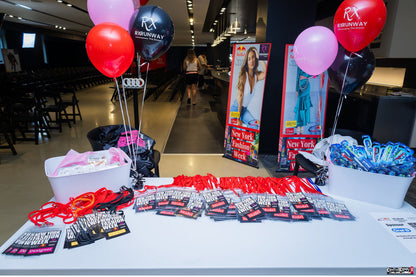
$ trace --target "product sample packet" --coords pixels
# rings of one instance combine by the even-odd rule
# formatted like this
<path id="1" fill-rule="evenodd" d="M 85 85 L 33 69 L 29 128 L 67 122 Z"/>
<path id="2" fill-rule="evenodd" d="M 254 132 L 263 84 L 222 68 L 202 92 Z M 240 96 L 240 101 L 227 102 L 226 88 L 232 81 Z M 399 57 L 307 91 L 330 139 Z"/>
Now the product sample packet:
<path id="1" fill-rule="evenodd" d="M 181 208 L 186 207 L 189 202 L 193 192 L 190 190 L 184 190 L 176 189 L 178 190 L 173 190 L 172 194 L 170 197 L 170 206 Z"/>
<path id="2" fill-rule="evenodd" d="M 66 231 L 66 235 L 64 244 L 64 248 L 69 248 L 67 249 L 78 247 L 86 244 L 81 244 L 77 239 L 76 234 L 73 229 L 74 228 L 67 228 Z"/>
<path id="3" fill-rule="evenodd" d="M 286 196 L 295 209 L 299 211 L 300 210 L 307 210 L 312 208 L 312 206 L 311 204 L 306 197 L 302 192 L 299 192 L 295 193 L 286 193 Z"/>
<path id="4" fill-rule="evenodd" d="M 12 255 L 15 254 L 19 255 L 24 254 L 22 255 L 26 254 L 26 253 L 28 249 L 24 247 L 24 243 L 28 240 L 31 240 L 33 235 L 33 233 L 27 232 L 25 232 L 13 243 L 7 248 L 6 249 L 3 253 L 4 254 Z"/>
<path id="5" fill-rule="evenodd" d="M 292 206 L 290 207 L 291 215 L 291 220 L 294 221 L 309 221 L 309 220 L 308 216 L 307 216 Z"/>
<path id="6" fill-rule="evenodd" d="M 196 219 L 201 215 L 204 208 L 204 202 L 198 199 L 193 199 L 193 200 L 189 202 L 185 208 L 182 208 L 178 209 L 176 213 L 177 215 L 186 217 Z"/>
<path id="7" fill-rule="evenodd" d="M 272 194 L 258 194 L 256 200 L 259 205 L 263 210 L 265 213 L 266 217 L 272 217 L 272 214 L 280 212 L 279 211 L 278 200 L 276 195 Z"/>
<path id="8" fill-rule="evenodd" d="M 16 255 L 29 256 L 49 254 L 54 253 L 55 250 L 58 243 L 61 232 L 61 230 L 48 230 L 50 231 L 36 232 L 38 231 L 30 232 L 26 232 L 19 237 L 14 243 L 3 252 L 3 254 L 12 255 Z"/>
<path id="9" fill-rule="evenodd" d="M 105 235 L 106 239 L 110 239 L 123 235 L 130 233 L 130 231 L 125 221 L 125 220 L 124 216 L 116 213 L 113 214 L 105 213 L 105 215 L 100 218 L 100 222 L 103 232 Z"/>
<path id="10" fill-rule="evenodd" d="M 326 205 L 331 214 L 331 218 L 342 221 L 345 220 L 355 220 L 355 218 L 349 211 L 345 204 L 341 203 L 342 202 L 331 201 L 327 201 Z"/>
<path id="11" fill-rule="evenodd" d="M 207 205 L 206 205 L 209 210 L 220 208 L 228 207 L 228 203 L 225 197 L 222 192 L 223 191 L 217 190 L 211 190 L 209 191 L 203 191 L 201 194 Z"/>
<path id="12" fill-rule="evenodd" d="M 273 213 L 269 215 L 269 219 L 282 220 L 286 221 L 290 221 L 291 217 L 291 208 L 290 210 L 291 205 L 287 197 L 281 196 L 277 196 L 278 203 L 278 207 L 279 209 L 277 213 Z"/>
<path id="13" fill-rule="evenodd" d="M 93 240 L 97 240 L 102 238 L 104 237 L 101 231 L 101 226 L 99 222 L 99 217 L 97 212 L 93 212 L 95 213 L 87 214 L 83 217 L 79 217 L 77 220 L 80 224 L 83 224 L 84 229 L 85 229 Z"/>
<path id="14" fill-rule="evenodd" d="M 170 198 L 173 193 L 173 191 L 171 190 L 158 190 L 156 193 L 156 207 L 159 208 L 163 208 L 169 206 L 170 202 Z"/>
<path id="15" fill-rule="evenodd" d="M 320 197 L 318 197 L 314 199 L 314 205 L 316 210 L 319 214 L 321 217 L 330 218 L 331 214 L 327 207 L 326 202 L 328 201 L 324 198 L 328 198 L 324 196 Z"/>
<path id="16" fill-rule="evenodd" d="M 206 215 L 211 217 L 214 221 L 218 221 L 231 220 L 237 219 L 237 214 L 235 204 L 236 202 L 240 202 L 241 200 L 239 196 L 234 193 L 236 192 L 230 191 L 224 191 L 223 194 L 226 200 L 227 200 L 228 206 L 220 208 L 216 208 L 211 210 L 206 210 Z"/>
<path id="17" fill-rule="evenodd" d="M 135 200 L 134 208 L 136 212 L 140 212 L 151 211 L 156 209 L 156 193 L 147 193 L 149 194 L 144 194 L 137 197 Z"/>
<path id="18" fill-rule="evenodd" d="M 319 195 L 317 194 L 312 194 L 310 193 L 305 195 L 312 207 L 311 209 L 300 210 L 299 212 L 302 214 L 306 215 L 308 218 L 313 219 L 317 219 L 321 220 L 322 219 L 319 213 L 317 212 L 315 204 L 315 197 Z"/>
<path id="19" fill-rule="evenodd" d="M 169 209 L 161 209 L 156 212 L 157 215 L 172 216 L 176 216 L 177 210 Z"/>
<path id="20" fill-rule="evenodd" d="M 247 197 L 247 198 L 235 204 L 237 211 L 237 218 L 242 222 L 259 221 L 265 214 L 261 207 L 259 205 L 255 200 L 250 197 Z"/>

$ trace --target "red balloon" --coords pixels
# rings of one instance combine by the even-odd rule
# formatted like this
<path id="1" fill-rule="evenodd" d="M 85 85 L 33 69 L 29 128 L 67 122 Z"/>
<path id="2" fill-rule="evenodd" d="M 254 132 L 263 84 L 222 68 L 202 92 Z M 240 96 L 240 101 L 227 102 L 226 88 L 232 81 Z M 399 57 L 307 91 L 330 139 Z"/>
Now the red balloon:
<path id="1" fill-rule="evenodd" d="M 140 0 L 140 4 L 141 6 L 146 5 L 149 0 Z"/>
<path id="2" fill-rule="evenodd" d="M 383 0 L 346 0 L 341 3 L 335 14 L 334 21 L 334 32 L 338 40 L 345 49 L 352 52 L 356 52 L 361 50 L 371 43 L 379 34 L 383 28 L 386 18 L 386 8 Z"/>
<path id="3" fill-rule="evenodd" d="M 87 37 L 86 44 L 87 55 L 94 66 L 104 75 L 112 78 L 120 76 L 130 67 L 134 57 L 134 44 L 130 35 L 124 28 L 114 23 L 102 23 L 93 27 L 90 31 Z"/>

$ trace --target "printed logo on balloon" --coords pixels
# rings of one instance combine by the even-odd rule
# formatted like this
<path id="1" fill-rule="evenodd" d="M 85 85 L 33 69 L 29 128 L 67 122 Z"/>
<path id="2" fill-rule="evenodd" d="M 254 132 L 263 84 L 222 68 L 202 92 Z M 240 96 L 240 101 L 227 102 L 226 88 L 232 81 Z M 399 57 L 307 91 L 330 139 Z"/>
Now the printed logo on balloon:
<path id="1" fill-rule="evenodd" d="M 383 0 L 345 0 L 339 7 L 336 12 L 334 19 L 334 31 L 338 40 L 346 50 L 354 52 L 361 50 L 372 42 L 380 33 L 384 25 L 386 18 L 386 8 Z"/>
<path id="2" fill-rule="evenodd" d="M 145 61 L 151 61 L 157 59 L 167 51 L 171 45 L 174 37 L 174 26 L 172 21 L 168 14 L 162 9 L 156 6 L 149 5 L 143 6 L 140 9 L 136 10 L 131 18 L 130 26 L 130 34 L 134 43 L 136 51 Z"/>

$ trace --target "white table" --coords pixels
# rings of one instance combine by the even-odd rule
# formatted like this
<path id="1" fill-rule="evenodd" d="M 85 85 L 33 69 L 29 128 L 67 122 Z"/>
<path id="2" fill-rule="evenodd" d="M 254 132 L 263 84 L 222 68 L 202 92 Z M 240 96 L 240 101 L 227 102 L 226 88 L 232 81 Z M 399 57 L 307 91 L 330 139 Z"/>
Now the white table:
<path id="1" fill-rule="evenodd" d="M 54 254 L 40 256 L 26 257 L 0 255 L 0 274 L 109 274 L 113 275 L 130 274 L 297 274 L 355 274 L 385 275 L 388 267 L 416 266 L 416 254 L 412 253 L 384 229 L 369 213 L 376 212 L 408 212 L 416 214 L 416 210 L 407 203 L 399 210 L 348 200 L 346 204 L 357 220 L 352 222 L 343 222 L 327 219 L 292 223 L 266 220 L 261 223 L 240 223 L 236 221 L 215 222 L 205 215 L 196 220 L 183 218 L 159 216 L 151 212 L 136 214 L 130 207 L 126 211 L 126 221 L 132 233 L 110 240 L 101 239 L 93 244 L 72 249 L 63 249 L 64 233 Z M 0 249 L 1 253 L 25 231 L 34 225 L 27 221 Z M 157 178 L 146 182 L 154 184 L 172 183 L 172 178 Z"/>

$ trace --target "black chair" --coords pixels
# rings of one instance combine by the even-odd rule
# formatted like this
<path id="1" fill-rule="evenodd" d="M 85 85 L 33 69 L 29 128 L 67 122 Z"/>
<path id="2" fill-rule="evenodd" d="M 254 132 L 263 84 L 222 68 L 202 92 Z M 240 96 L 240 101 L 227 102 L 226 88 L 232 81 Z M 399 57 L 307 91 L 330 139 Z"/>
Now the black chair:
<path id="1" fill-rule="evenodd" d="M 63 101 L 61 96 L 59 92 L 52 89 L 51 90 L 47 89 L 42 89 L 36 93 L 37 100 L 41 105 L 41 111 L 43 116 L 47 117 L 48 124 L 50 129 L 57 129 L 62 133 L 62 124 L 67 123 L 69 128 L 71 128 L 70 118 L 66 110 L 67 106 Z M 50 116 L 54 113 L 54 117 Z M 56 126 L 52 126 L 51 123 L 55 125 Z"/>
<path id="2" fill-rule="evenodd" d="M 39 142 L 39 135 L 45 135 L 50 139 L 49 127 L 45 119 L 42 114 L 40 103 L 38 101 L 34 96 L 29 94 L 23 95 L 16 94 L 13 102 L 7 107 L 10 118 L 13 144 L 17 140 L 21 141 L 25 141 L 34 140 L 37 145 Z M 16 134 L 16 129 L 20 132 L 21 136 L 17 137 Z M 33 137 L 27 137 L 26 133 L 33 134 Z"/>
<path id="3" fill-rule="evenodd" d="M 76 124 L 76 117 L 78 116 L 81 121 L 82 117 L 79 106 L 79 100 L 76 95 L 75 89 L 61 89 L 60 91 L 62 94 L 62 102 L 65 107 L 71 108 L 71 112 L 67 111 L 67 115 L 71 117 L 72 117 L 73 124 Z M 67 95 L 70 95 L 69 98 L 64 97 Z"/>
<path id="4" fill-rule="evenodd" d="M 7 143 L 7 145 L 2 145 L 1 144 L 0 149 L 6 149 L 10 148 L 13 154 L 13 155 L 17 155 L 17 152 L 13 144 L 12 140 L 9 135 L 9 132 L 11 135 L 11 126 L 9 120 L 2 110 L 2 107 L 0 107 L 0 131 L 3 135 Z"/>

